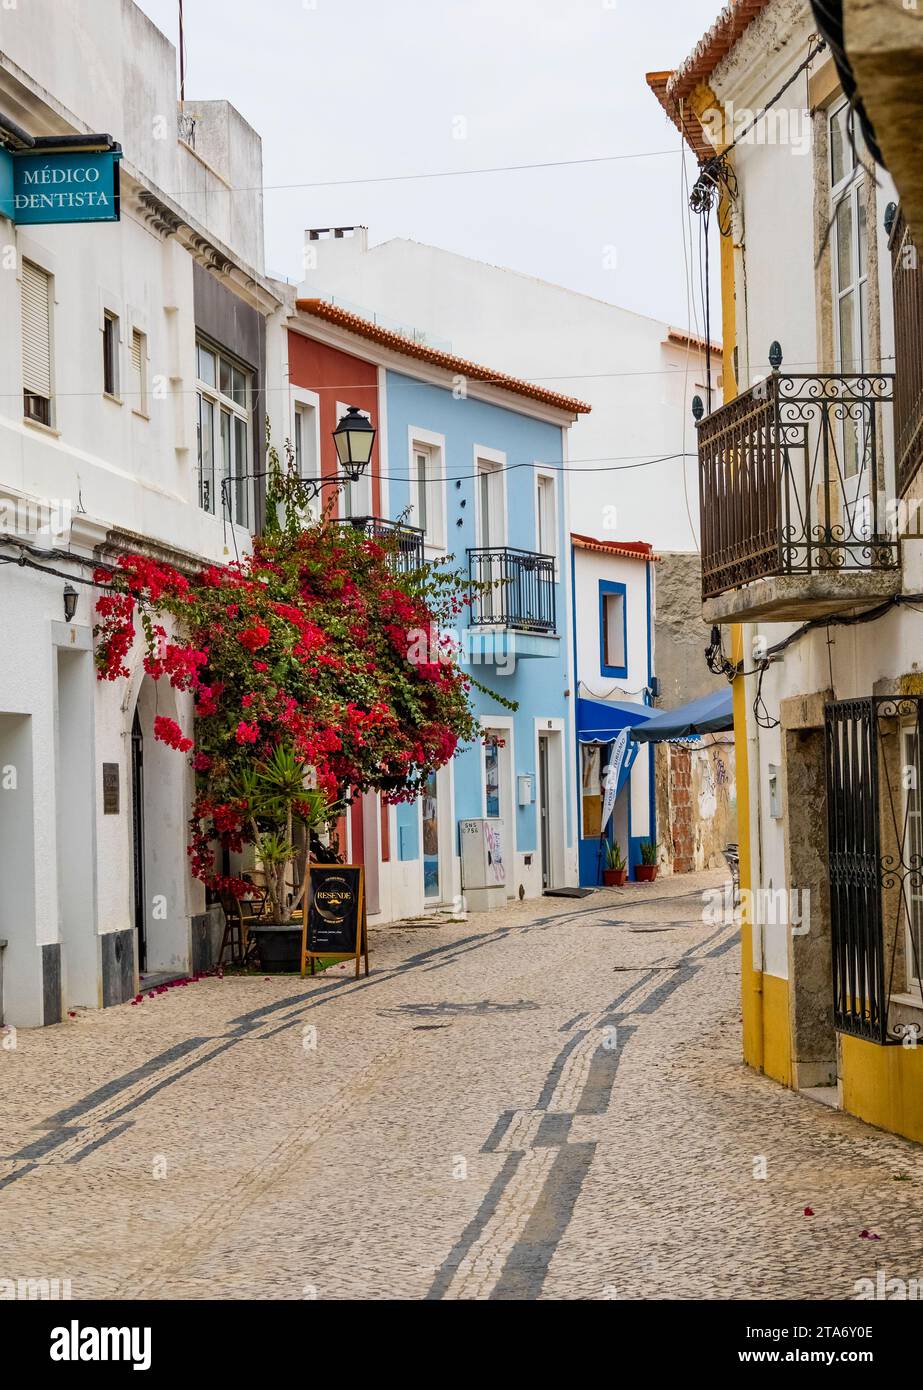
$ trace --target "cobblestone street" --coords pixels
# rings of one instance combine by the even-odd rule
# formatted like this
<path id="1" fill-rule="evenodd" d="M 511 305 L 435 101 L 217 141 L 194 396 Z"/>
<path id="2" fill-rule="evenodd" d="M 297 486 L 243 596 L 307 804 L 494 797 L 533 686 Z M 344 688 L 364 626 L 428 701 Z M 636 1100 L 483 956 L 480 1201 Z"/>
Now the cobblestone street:
<path id="1" fill-rule="evenodd" d="M 713 873 L 600 892 L 584 900 L 543 899 L 454 924 L 374 930 L 370 978 L 354 979 L 351 966 L 318 979 L 214 977 L 133 1005 L 80 1014 L 55 1027 L 19 1033 L 15 1050 L 2 1050 L 2 1277 L 70 1279 L 72 1298 L 381 1298 L 428 1299 L 851 1298 L 859 1278 L 923 1276 L 922 1150 L 747 1072 L 739 1060 L 737 930 L 702 922 L 702 890 L 724 881 Z"/>

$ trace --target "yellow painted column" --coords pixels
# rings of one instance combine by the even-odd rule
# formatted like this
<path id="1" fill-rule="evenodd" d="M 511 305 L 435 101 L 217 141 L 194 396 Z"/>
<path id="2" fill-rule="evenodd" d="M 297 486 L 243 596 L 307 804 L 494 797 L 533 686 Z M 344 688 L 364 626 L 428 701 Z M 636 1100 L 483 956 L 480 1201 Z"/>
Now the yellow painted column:
<path id="1" fill-rule="evenodd" d="M 762 1071 L 764 1059 L 763 1002 L 763 976 L 753 965 L 753 925 L 751 919 L 752 860 L 750 836 L 750 802 L 746 696 L 744 676 L 737 676 L 732 684 L 740 883 L 742 898 L 741 951 L 742 1044 L 744 1061 Z M 738 390 L 734 360 L 737 340 L 736 323 L 736 272 L 733 236 L 719 236 L 722 333 L 722 367 L 723 397 L 725 404 L 735 398 Z M 722 104 L 707 84 L 701 84 L 692 94 L 692 109 L 698 119 L 709 113 L 707 128 L 714 130 L 714 113 L 718 113 L 724 138 L 724 112 Z M 744 626 L 736 624 L 731 627 L 731 661 L 745 665 Z M 729 225 L 732 211 L 727 193 L 722 188 L 718 210 L 718 224 Z M 715 150 L 719 153 L 726 149 L 727 140 L 722 137 Z"/>

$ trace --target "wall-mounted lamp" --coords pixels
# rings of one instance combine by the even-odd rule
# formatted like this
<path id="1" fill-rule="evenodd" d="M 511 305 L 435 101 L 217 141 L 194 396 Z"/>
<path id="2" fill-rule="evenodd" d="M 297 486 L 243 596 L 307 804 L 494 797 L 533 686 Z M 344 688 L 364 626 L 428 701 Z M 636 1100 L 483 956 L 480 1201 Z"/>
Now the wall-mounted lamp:
<path id="1" fill-rule="evenodd" d="M 66 622 L 71 622 L 75 614 L 79 597 L 78 592 L 69 582 L 65 586 L 63 593 L 64 612 Z"/>

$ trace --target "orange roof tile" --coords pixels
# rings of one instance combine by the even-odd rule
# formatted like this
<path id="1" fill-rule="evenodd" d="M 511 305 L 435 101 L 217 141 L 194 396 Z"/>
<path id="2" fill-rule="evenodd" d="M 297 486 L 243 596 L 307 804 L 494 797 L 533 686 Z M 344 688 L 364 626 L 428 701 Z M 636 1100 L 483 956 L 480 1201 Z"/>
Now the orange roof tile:
<path id="1" fill-rule="evenodd" d="M 688 346 L 704 352 L 706 345 L 706 338 L 679 329 L 669 328 L 667 336 L 669 342 L 682 346 Z M 721 344 L 711 340 L 710 348 L 712 355 L 723 356 L 723 349 Z"/>
<path id="2" fill-rule="evenodd" d="M 429 363 L 474 380 L 490 384 L 576 415 L 590 412 L 592 406 L 581 401 L 431 347 L 413 341 L 401 334 L 385 328 L 321 299 L 296 299 L 296 310 L 341 327 L 352 333 L 411 358 Z"/>
<path id="3" fill-rule="evenodd" d="M 669 117 L 681 132 L 700 159 L 706 159 L 714 153 L 713 145 L 707 139 L 689 105 L 689 97 L 695 88 L 710 77 L 718 65 L 732 50 L 750 23 L 767 7 L 771 0 L 730 0 L 716 20 L 681 65 L 674 71 L 647 73 L 646 81 Z"/>
<path id="4" fill-rule="evenodd" d="M 571 540 L 574 548 L 607 553 L 637 559 L 659 561 L 661 557 L 654 553 L 650 543 L 638 541 L 606 541 L 576 533 L 571 533 Z"/>

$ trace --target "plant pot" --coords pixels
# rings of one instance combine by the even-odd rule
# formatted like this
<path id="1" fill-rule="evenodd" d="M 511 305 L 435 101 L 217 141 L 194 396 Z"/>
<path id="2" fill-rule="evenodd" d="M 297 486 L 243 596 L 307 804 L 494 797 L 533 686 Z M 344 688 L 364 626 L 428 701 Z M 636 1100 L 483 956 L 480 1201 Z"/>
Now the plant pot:
<path id="1" fill-rule="evenodd" d="M 250 939 L 256 943 L 260 967 L 266 973 L 300 972 L 301 965 L 302 926 L 298 924 L 261 924 L 249 926 L 248 934 Z"/>
<path id="2" fill-rule="evenodd" d="M 607 868 L 603 870 L 603 882 L 605 886 L 620 886 L 624 885 L 627 875 L 627 868 L 615 869 Z"/>
<path id="3" fill-rule="evenodd" d="M 647 882 L 651 882 L 656 878 L 658 867 L 656 864 L 638 864 L 635 869 L 635 873 L 636 881 Z"/>

